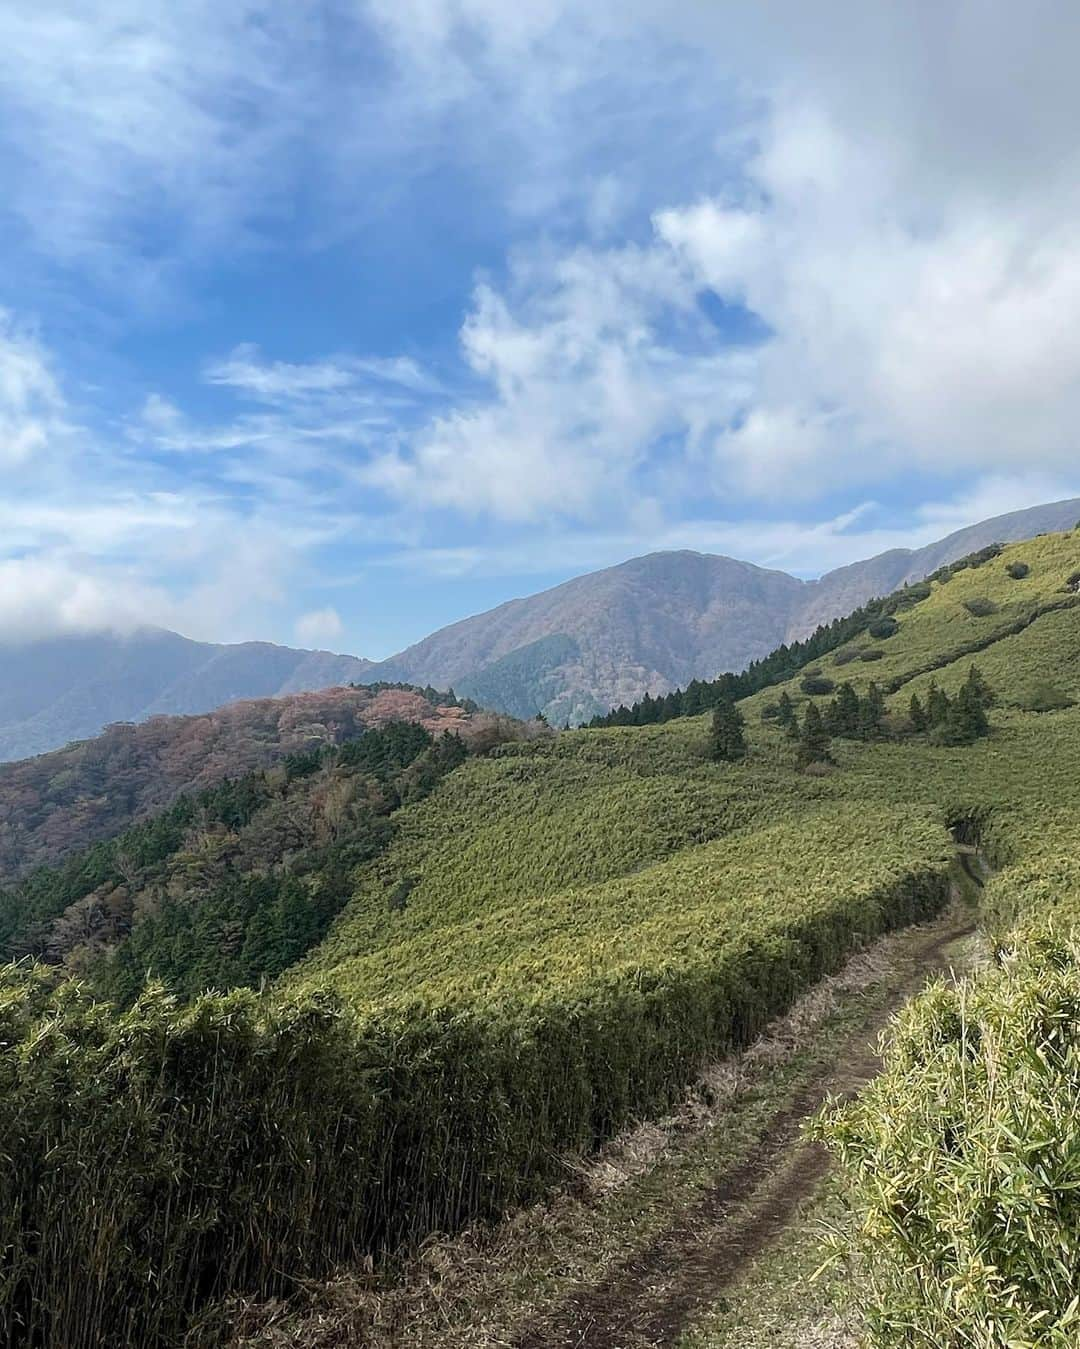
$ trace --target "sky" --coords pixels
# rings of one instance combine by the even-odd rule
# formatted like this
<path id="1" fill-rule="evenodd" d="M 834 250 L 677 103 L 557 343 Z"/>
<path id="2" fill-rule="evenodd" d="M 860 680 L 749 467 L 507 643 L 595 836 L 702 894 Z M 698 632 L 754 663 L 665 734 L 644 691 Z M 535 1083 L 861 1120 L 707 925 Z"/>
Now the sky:
<path id="1" fill-rule="evenodd" d="M 893 546 L 919 546 L 979 518 L 1080 493 L 1080 8 L 1066 1 L 856 1 L 603 0 L 309 0 L 298 6 L 247 0 L 8 0 L 0 14 L 0 641 L 153 623 L 219 642 L 260 638 L 383 658 L 445 623 L 597 567 L 665 547 L 721 552 L 808 576 Z"/>

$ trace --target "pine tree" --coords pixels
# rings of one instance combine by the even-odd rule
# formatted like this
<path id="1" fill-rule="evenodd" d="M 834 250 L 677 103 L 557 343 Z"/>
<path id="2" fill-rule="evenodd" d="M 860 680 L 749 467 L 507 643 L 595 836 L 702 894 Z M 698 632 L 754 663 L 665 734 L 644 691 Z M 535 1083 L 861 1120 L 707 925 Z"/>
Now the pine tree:
<path id="1" fill-rule="evenodd" d="M 947 741 L 952 744 L 968 744 L 987 735 L 989 731 L 988 719 L 978 689 L 969 682 L 964 685 L 953 701 L 945 726 Z"/>
<path id="2" fill-rule="evenodd" d="M 830 763 L 834 762 L 830 753 L 830 739 L 817 706 L 812 701 L 807 706 L 799 742 L 798 763 L 804 767 L 814 763 Z"/>
<path id="3" fill-rule="evenodd" d="M 987 710 L 994 706 L 997 700 L 995 692 L 984 678 L 977 666 L 971 665 L 965 686 L 970 690 L 971 695 L 978 700 L 983 708 Z"/>
<path id="4" fill-rule="evenodd" d="M 778 703 L 777 722 L 788 733 L 789 737 L 796 738 L 799 733 L 799 725 L 793 702 L 786 690 L 781 693 Z"/>
<path id="5" fill-rule="evenodd" d="M 884 696 L 875 682 L 869 685 L 866 695 L 858 700 L 857 721 L 857 732 L 860 739 L 869 740 L 878 737 L 881 732 L 881 724 L 885 710 Z"/>
<path id="6" fill-rule="evenodd" d="M 942 726 L 948 718 L 951 704 L 947 694 L 935 684 L 931 684 L 928 692 L 927 707 L 927 720 L 930 727 Z"/>
<path id="7" fill-rule="evenodd" d="M 835 715 L 836 725 L 835 729 L 830 728 L 833 734 L 850 737 L 858 733 L 860 708 L 858 696 L 849 681 L 840 686 L 834 701 L 836 709 Z"/>
<path id="8" fill-rule="evenodd" d="M 726 701 L 717 705 L 713 713 L 710 737 L 710 755 L 715 761 L 732 762 L 745 758 L 749 752 L 744 732 L 744 718 L 733 702 Z"/>
<path id="9" fill-rule="evenodd" d="M 918 734 L 926 733 L 929 723 L 927 713 L 919 699 L 917 694 L 913 694 L 909 706 L 909 717 L 914 732 Z"/>

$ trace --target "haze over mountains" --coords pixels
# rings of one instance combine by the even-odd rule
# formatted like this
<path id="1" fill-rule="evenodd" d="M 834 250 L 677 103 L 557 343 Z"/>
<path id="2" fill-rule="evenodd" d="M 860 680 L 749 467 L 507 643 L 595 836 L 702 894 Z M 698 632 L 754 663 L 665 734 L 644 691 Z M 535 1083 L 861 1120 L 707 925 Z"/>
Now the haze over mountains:
<path id="1" fill-rule="evenodd" d="M 28 757 L 97 733 L 106 724 L 170 713 L 202 713 L 236 699 L 275 696 L 353 682 L 396 681 L 454 689 L 488 707 L 527 717 L 541 710 L 554 724 L 582 721 L 611 707 L 744 665 L 866 601 L 927 575 L 943 564 L 995 541 L 1008 542 L 1074 526 L 1080 516 L 1080 498 L 1019 511 L 976 524 L 918 550 L 895 549 L 809 581 L 733 559 L 686 551 L 648 554 L 447 626 L 384 662 L 254 642 L 226 646 L 199 642 L 162 630 L 58 638 L 4 647 L 0 689 L 0 760 Z"/>

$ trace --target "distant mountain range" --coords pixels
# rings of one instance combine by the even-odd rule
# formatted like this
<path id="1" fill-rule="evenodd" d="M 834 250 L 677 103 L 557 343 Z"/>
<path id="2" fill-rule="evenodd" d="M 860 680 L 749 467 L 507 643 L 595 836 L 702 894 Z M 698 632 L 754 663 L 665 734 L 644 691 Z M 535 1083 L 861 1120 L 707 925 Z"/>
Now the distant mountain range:
<path id="1" fill-rule="evenodd" d="M 654 553 L 577 578 L 536 595 L 512 601 L 442 629 L 394 657 L 370 668 L 367 677 L 448 687 L 487 706 L 525 717 L 541 710 L 553 724 L 576 723 L 649 692 L 656 696 L 686 682 L 744 668 L 749 662 L 880 595 L 927 576 L 942 565 L 994 542 L 1010 542 L 1073 527 L 1080 518 L 1080 498 L 1009 513 L 956 532 L 919 550 L 895 549 L 808 581 L 725 557 L 687 551 Z"/>
<path id="2" fill-rule="evenodd" d="M 203 644 L 163 630 L 62 638 L 0 648 L 0 760 L 31 756 L 95 734 L 112 721 L 140 721 L 159 713 L 202 713 L 236 699 L 281 695 L 354 682 L 397 681 L 454 690 L 490 708 L 526 718 L 541 710 L 554 724 L 577 723 L 621 703 L 745 666 L 748 662 L 877 596 L 926 576 L 943 564 L 995 541 L 1008 542 L 1074 526 L 1080 518 L 1080 498 L 1010 513 L 966 528 L 919 550 L 895 549 L 808 581 L 730 558 L 686 551 L 654 553 L 587 575 L 450 625 L 383 662 L 254 642 L 232 645 Z"/>
<path id="3" fill-rule="evenodd" d="M 0 761 L 29 757 L 93 735 L 112 722 L 142 721 L 154 715 L 204 713 L 234 700 L 276 696 L 361 681 L 371 667 L 371 661 L 319 651 L 297 650 L 262 642 L 221 645 L 199 642 L 162 629 L 145 629 L 133 633 L 59 637 L 25 644 L 0 646 Z"/>

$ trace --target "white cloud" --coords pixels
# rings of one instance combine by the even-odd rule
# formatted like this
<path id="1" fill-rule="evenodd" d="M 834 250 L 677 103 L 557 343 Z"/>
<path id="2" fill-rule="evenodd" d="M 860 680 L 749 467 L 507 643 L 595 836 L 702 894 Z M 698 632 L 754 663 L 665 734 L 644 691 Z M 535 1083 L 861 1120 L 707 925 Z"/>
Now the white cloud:
<path id="1" fill-rule="evenodd" d="M 679 475 L 677 464 L 670 464 L 665 485 L 640 482 L 658 438 L 678 431 L 693 438 L 701 390 L 708 388 L 710 404 L 732 410 L 729 380 L 737 384 L 740 357 L 679 351 L 680 334 L 664 339 L 653 328 L 658 318 L 697 331 L 701 324 L 691 288 L 670 256 L 659 250 L 628 247 L 599 252 L 582 249 L 549 262 L 523 263 L 514 280 L 514 300 L 481 283 L 461 333 L 462 352 L 475 374 L 488 382 L 493 397 L 438 416 L 375 459 L 363 477 L 374 485 L 411 503 L 524 522 L 554 515 L 585 520 L 611 511 L 634 512 L 648 505 L 656 491 L 674 489 Z"/>
<path id="2" fill-rule="evenodd" d="M 1074 75 L 1080 16 L 1046 0 L 1029 12 L 1001 2 L 954 14 L 932 5 L 854 7 L 840 0 L 809 11 L 794 0 L 753 11 L 731 4 L 660 7 L 643 1 L 634 8 L 594 6 L 589 21 L 596 86 L 611 80 L 612 33 L 655 44 L 656 65 L 671 69 L 678 40 L 712 48 L 717 90 L 741 89 L 746 120 L 738 129 L 717 121 L 717 140 L 730 168 L 724 190 L 655 202 L 656 243 L 648 248 L 554 254 L 546 243 L 504 288 L 482 287 L 462 332 L 465 357 L 491 384 L 491 398 L 436 421 L 407 450 L 390 451 L 376 468 L 376 481 L 409 500 L 521 519 L 555 510 L 587 518 L 634 493 L 658 442 L 673 481 L 710 463 L 709 489 L 722 499 L 778 500 L 887 481 L 915 472 L 947 479 L 963 473 L 1064 472 L 1073 462 L 1080 403 L 1080 89 Z M 430 75 L 441 98 L 453 103 L 524 80 L 520 107 L 532 112 L 541 144 L 549 123 L 534 74 L 549 71 L 574 23 L 558 4 L 530 7 L 527 18 L 476 0 L 430 1 L 381 13 L 399 51 Z M 693 290 L 710 291 L 759 320 L 743 361 L 718 362 L 710 389 L 693 376 L 707 348 L 672 344 L 669 332 Z M 642 304 L 642 274 L 667 278 Z M 604 226 L 604 193 L 594 188 L 584 218 L 599 204 L 600 234 Z"/>
<path id="3" fill-rule="evenodd" d="M 344 631 L 344 626 L 338 612 L 333 607 L 325 607 L 302 614 L 296 621 L 294 627 L 297 640 L 306 646 L 316 646 L 321 643 L 332 641 L 340 637 Z"/>
<path id="4" fill-rule="evenodd" d="M 204 372 L 206 381 L 272 404 L 288 404 L 302 400 L 349 394 L 355 397 L 363 386 L 397 386 L 414 394 L 431 394 L 441 392 L 441 385 L 409 357 L 390 358 L 343 356 L 334 359 L 305 363 L 263 360 L 257 347 L 252 344 L 242 344 L 234 349 L 226 359 L 208 364 Z M 370 393 L 368 401 L 375 401 L 376 394 Z M 381 389 L 377 396 L 385 398 L 386 392 Z"/>
<path id="5" fill-rule="evenodd" d="M 0 61 L 4 113 L 0 144 L 9 162 L 6 209 L 21 218 L 37 245 L 52 255 L 98 267 L 128 289 L 139 288 L 152 264 L 138 242 L 144 224 L 164 211 L 171 216 L 173 255 L 235 233 L 256 215 L 271 213 L 292 179 L 283 156 L 301 135 L 313 93 L 311 64 L 304 59 L 319 22 L 316 15 L 248 0 L 225 6 L 197 0 L 178 6 L 158 0 L 90 0 L 76 7 L 53 0 L 13 0 L 0 10 Z"/>
<path id="6" fill-rule="evenodd" d="M 66 436 L 67 429 L 63 416 L 63 400 L 46 354 L 34 336 L 18 327 L 10 315 L 0 309 L 0 467 L 10 471 L 19 469 L 47 452 L 50 444 Z"/>
<path id="7" fill-rule="evenodd" d="M 971 519 L 1070 490 L 1080 403 L 1080 87 L 1075 77 L 1080 15 L 1051 0 L 948 11 L 925 0 L 897 6 L 701 3 L 570 6 L 563 0 L 363 0 L 355 6 L 185 5 L 14 1 L 0 14 L 1 144 L 11 188 L 1 213 L 19 218 L 38 249 L 138 292 L 142 269 L 168 271 L 200 251 L 232 256 L 277 218 L 334 199 L 330 230 L 354 228 L 359 212 L 400 210 L 409 177 L 437 164 L 459 193 L 473 183 L 484 246 L 514 239 L 509 263 L 478 279 L 459 331 L 464 377 L 451 390 L 414 356 L 278 348 L 269 334 L 203 367 L 214 417 L 192 411 L 199 399 L 153 392 L 126 421 L 70 404 L 53 358 L 31 330 L 0 322 L 0 558 L 14 587 L 62 624 L 145 615 L 207 634 L 247 635 L 280 603 L 314 552 L 329 540 L 395 537 L 414 525 L 422 556 L 444 571 L 618 557 L 663 545 L 716 548 L 803 569 L 938 535 Z M 887 500 L 898 482 L 908 513 L 894 529 L 838 510 L 836 498 Z M 799 524 L 806 499 L 828 501 L 826 524 Z"/>
<path id="8" fill-rule="evenodd" d="M 0 640 L 10 642 L 111 629 L 124 632 L 153 621 L 167 606 L 166 596 L 125 577 L 105 577 L 89 574 L 85 568 L 51 557 L 0 559 Z"/>

